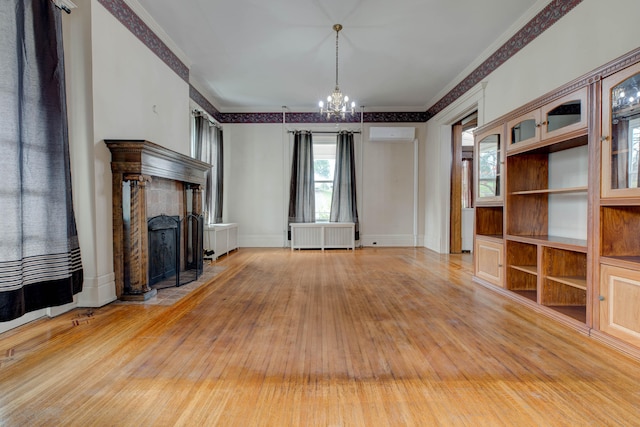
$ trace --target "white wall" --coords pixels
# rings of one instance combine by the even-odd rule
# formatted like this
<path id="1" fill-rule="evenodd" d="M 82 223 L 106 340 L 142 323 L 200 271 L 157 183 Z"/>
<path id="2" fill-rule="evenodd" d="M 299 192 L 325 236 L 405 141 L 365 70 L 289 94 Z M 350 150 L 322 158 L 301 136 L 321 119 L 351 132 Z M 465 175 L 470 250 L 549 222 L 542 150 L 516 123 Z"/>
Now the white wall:
<path id="1" fill-rule="evenodd" d="M 478 116 L 480 125 L 495 119 L 524 104 L 640 46 L 640 40 L 637 36 L 637 18 L 640 14 L 640 2 L 636 0 L 584 0 L 571 11 L 483 80 L 487 83 L 483 95 L 478 99 L 460 99 L 427 122 L 427 158 L 429 162 L 426 179 L 426 219 L 425 246 L 439 252 L 448 252 L 449 179 L 450 147 L 447 137 L 447 127 L 459 117 L 452 113 L 455 109 L 462 111 L 477 104 L 483 112 Z M 441 164 L 433 163 L 436 158 Z"/>
<path id="2" fill-rule="evenodd" d="M 225 154 L 225 183 L 224 222 L 238 222 L 240 247 L 282 247 L 288 244 L 286 239 L 289 189 L 292 147 L 292 138 L 287 129 L 335 130 L 335 125 L 303 124 L 226 124 L 224 128 Z M 424 203 L 419 169 L 418 179 L 414 179 L 414 143 L 396 143 L 368 142 L 368 123 L 359 135 L 355 135 L 356 176 L 361 245 L 372 246 L 374 241 L 377 246 L 415 246 L 416 239 L 419 245 L 423 245 Z M 424 124 L 407 123 L 389 124 L 379 123 L 375 126 L 417 126 L 417 140 L 423 142 L 417 144 L 424 150 Z M 414 231 L 414 205 L 417 210 L 417 230 Z M 414 203 L 414 193 L 418 194 L 418 198 Z M 353 130 L 359 126 L 347 126 Z"/>
<path id="3" fill-rule="evenodd" d="M 364 125 L 362 155 L 362 191 L 358 194 L 362 201 L 361 218 L 361 242 L 363 246 L 411 246 L 422 245 L 424 240 L 424 212 L 421 208 L 424 204 L 421 190 L 420 163 L 415 161 L 420 159 L 420 152 L 424 150 L 424 123 L 402 123 L 398 124 L 376 123 Z M 371 142 L 368 138 L 370 128 L 379 126 L 391 127 L 398 126 L 416 128 L 416 140 L 412 142 Z"/>
<path id="4" fill-rule="evenodd" d="M 84 105 L 79 110 L 92 111 L 92 116 L 77 114 L 77 120 L 70 121 L 72 146 L 79 151 L 92 167 L 76 164 L 73 171 L 83 183 L 81 194 L 74 194 L 78 206 L 79 230 L 86 279 L 83 292 L 78 296 L 82 306 L 101 306 L 115 298 L 112 239 L 111 154 L 104 143 L 104 139 L 145 139 L 184 154 L 189 154 L 189 85 L 153 53 L 96 0 L 81 0 L 70 16 L 71 24 L 83 27 L 85 40 L 73 39 L 72 43 L 80 45 L 71 52 L 75 61 L 84 65 L 85 81 L 80 89 L 85 93 L 74 101 Z M 69 84 L 77 86 L 80 82 L 72 78 Z"/>
<path id="5" fill-rule="evenodd" d="M 254 124 L 250 125 L 228 124 L 223 127 L 224 137 L 225 170 L 224 185 L 223 216 L 224 222 L 238 222 L 239 246 L 244 247 L 283 247 L 287 211 L 283 203 L 288 202 L 288 186 L 284 185 L 285 152 L 287 141 L 281 124 Z"/>

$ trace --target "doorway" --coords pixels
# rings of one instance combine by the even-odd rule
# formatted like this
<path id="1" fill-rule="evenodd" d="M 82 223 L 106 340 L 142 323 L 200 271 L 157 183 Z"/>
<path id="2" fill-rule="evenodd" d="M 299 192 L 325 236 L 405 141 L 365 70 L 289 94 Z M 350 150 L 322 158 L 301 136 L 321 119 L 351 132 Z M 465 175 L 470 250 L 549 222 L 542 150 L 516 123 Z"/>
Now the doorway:
<path id="1" fill-rule="evenodd" d="M 452 152 L 450 208 L 450 253 L 455 254 L 472 251 L 474 214 L 473 203 L 473 131 L 477 126 L 477 112 L 473 112 L 452 126 Z"/>

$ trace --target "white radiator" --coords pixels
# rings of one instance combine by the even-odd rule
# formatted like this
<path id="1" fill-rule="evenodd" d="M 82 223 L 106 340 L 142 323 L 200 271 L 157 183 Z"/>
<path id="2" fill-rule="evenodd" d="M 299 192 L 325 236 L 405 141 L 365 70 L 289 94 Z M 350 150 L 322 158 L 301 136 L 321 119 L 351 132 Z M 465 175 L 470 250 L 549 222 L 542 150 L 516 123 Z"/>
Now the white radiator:
<path id="1" fill-rule="evenodd" d="M 204 250 L 214 250 L 213 260 L 238 248 L 238 223 L 227 223 L 225 224 L 213 224 L 205 227 L 204 234 Z"/>
<path id="2" fill-rule="evenodd" d="M 291 223 L 291 249 L 317 249 L 344 248 L 354 250 L 355 246 L 355 223 Z"/>

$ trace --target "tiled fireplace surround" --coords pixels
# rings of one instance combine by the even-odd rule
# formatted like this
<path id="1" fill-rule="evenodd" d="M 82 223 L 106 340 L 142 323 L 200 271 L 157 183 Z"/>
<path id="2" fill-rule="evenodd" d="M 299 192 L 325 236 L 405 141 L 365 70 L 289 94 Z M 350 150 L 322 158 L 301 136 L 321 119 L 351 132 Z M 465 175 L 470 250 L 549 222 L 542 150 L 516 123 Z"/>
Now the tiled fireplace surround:
<path id="1" fill-rule="evenodd" d="M 182 219 L 187 218 L 187 210 L 196 215 L 202 214 L 202 200 L 201 193 L 210 165 L 157 145 L 148 141 L 138 140 L 104 140 L 111 152 L 112 187 L 114 267 L 117 297 L 123 300 L 144 301 L 155 295 L 157 291 L 149 286 L 149 258 L 147 220 L 158 215 L 178 216 Z M 180 246 L 184 248 L 187 234 L 186 221 L 182 221 L 181 238 Z M 181 255 L 180 268 L 185 269 L 185 257 Z"/>

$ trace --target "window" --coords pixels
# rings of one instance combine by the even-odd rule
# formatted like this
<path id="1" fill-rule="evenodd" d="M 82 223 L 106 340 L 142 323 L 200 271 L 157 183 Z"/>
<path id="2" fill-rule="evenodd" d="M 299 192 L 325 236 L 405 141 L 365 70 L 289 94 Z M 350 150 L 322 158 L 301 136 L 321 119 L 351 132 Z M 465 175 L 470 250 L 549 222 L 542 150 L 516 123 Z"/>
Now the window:
<path id="1" fill-rule="evenodd" d="M 333 182 L 335 169 L 336 149 L 336 145 L 335 136 L 330 136 L 314 135 L 313 153 L 314 157 L 315 202 L 315 217 L 317 222 L 328 222 L 330 218 L 331 205 L 333 189 Z"/>

